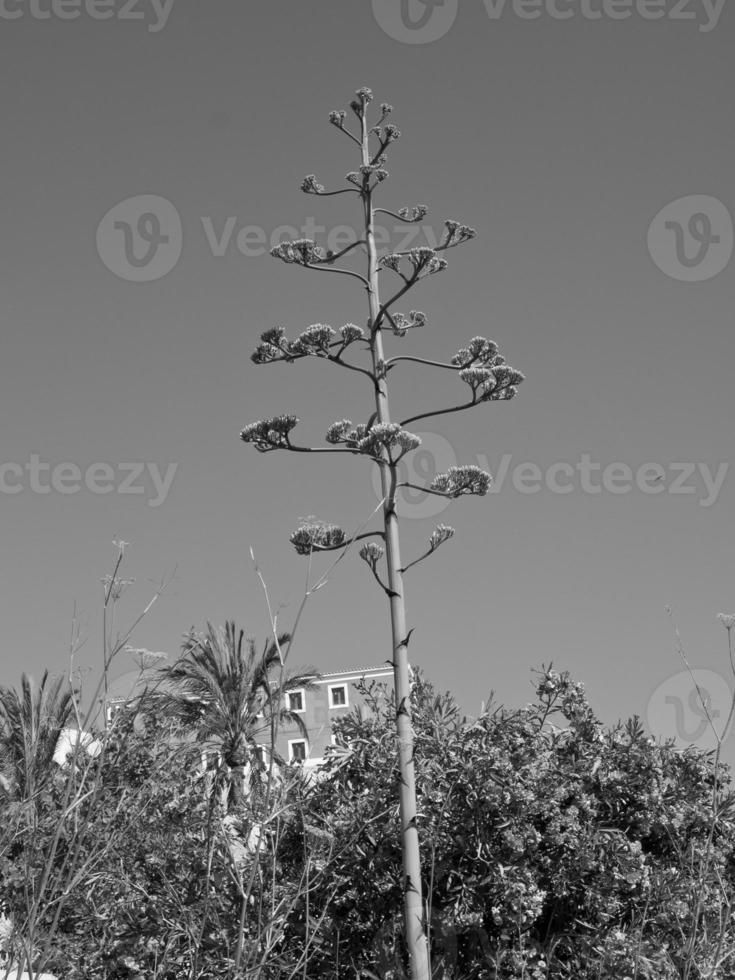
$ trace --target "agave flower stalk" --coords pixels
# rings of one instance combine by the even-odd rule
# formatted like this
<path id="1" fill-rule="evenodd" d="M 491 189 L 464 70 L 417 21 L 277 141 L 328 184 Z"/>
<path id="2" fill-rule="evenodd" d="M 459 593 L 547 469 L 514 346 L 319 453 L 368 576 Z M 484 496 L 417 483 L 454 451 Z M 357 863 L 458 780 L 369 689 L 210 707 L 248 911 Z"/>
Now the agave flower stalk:
<path id="1" fill-rule="evenodd" d="M 284 242 L 271 251 L 286 264 L 351 277 L 359 282 L 367 297 L 366 329 L 349 323 L 337 330 L 325 324 L 312 324 L 291 341 L 281 325 L 265 330 L 251 360 L 261 364 L 315 357 L 366 376 L 373 391 L 374 409 L 364 424 L 341 419 L 328 427 L 325 447 L 298 446 L 293 435 L 299 420 L 295 415 L 281 415 L 246 425 L 240 437 L 262 452 L 277 451 L 361 454 L 379 467 L 382 492 L 382 527 L 349 535 L 336 525 L 309 517 L 290 537 L 298 554 L 349 549 L 356 540 L 379 538 L 363 545 L 359 552 L 389 601 L 392 641 L 390 661 L 394 669 L 402 859 L 404 931 L 412 980 L 431 980 L 421 869 L 408 648 L 412 631 L 407 624 L 404 578 L 409 569 L 428 557 L 455 534 L 453 528 L 439 524 L 430 537 L 428 550 L 404 566 L 401 555 L 396 497 L 402 486 L 449 498 L 488 493 L 491 476 L 475 466 L 458 466 L 438 475 L 424 488 L 398 479 L 401 460 L 420 445 L 421 439 L 405 426 L 425 418 L 463 411 L 488 401 L 511 400 L 524 376 L 506 364 L 495 342 L 475 336 L 446 363 L 408 355 L 385 356 L 384 334 L 403 339 L 410 330 L 426 326 L 427 316 L 416 309 L 402 314 L 394 305 L 425 278 L 444 271 L 448 264 L 441 253 L 475 238 L 475 230 L 455 220 L 446 221 L 442 242 L 433 248 L 423 246 L 378 257 L 375 217 L 381 212 L 405 222 L 420 222 L 429 211 L 425 204 L 391 210 L 374 206 L 375 193 L 387 181 L 386 150 L 402 135 L 394 125 L 385 123 L 393 108 L 384 102 L 377 124 L 370 128 L 368 120 L 372 91 L 362 87 L 350 105 L 359 126 L 356 134 L 347 127 L 345 110 L 330 112 L 330 122 L 359 148 L 360 168 L 345 175 L 347 187 L 328 191 L 313 173 L 302 180 L 301 191 L 318 196 L 347 195 L 359 197 L 363 227 L 359 237 L 335 254 L 306 239 Z M 391 420 L 388 378 L 402 360 L 453 371 L 469 390 L 469 397 L 455 405 L 422 412 L 398 423 Z M 387 276 L 399 283 L 387 300 L 381 297 L 382 278 Z M 340 264 L 358 256 L 365 261 L 361 272 Z M 354 350 L 362 350 L 364 364 L 354 362 Z"/>

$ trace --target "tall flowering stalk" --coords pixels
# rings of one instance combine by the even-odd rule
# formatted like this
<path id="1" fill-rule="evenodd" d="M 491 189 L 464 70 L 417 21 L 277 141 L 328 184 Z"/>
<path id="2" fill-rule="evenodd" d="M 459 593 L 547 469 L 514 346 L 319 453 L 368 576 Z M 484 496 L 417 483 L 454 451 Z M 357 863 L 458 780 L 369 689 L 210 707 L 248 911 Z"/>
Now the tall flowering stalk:
<path id="1" fill-rule="evenodd" d="M 450 498 L 488 493 L 491 476 L 475 466 L 458 466 L 436 476 L 427 487 L 399 481 L 399 462 L 420 445 L 421 439 L 405 427 L 424 418 L 466 410 L 485 402 L 512 399 L 524 376 L 505 363 L 495 342 L 475 336 L 446 363 L 410 356 L 384 356 L 384 333 L 400 339 L 412 329 L 425 326 L 427 318 L 421 311 L 399 312 L 394 306 L 423 279 L 443 271 L 448 265 L 442 253 L 475 237 L 475 230 L 454 220 L 446 221 L 441 243 L 434 248 L 419 247 L 378 256 L 375 235 L 375 217 L 380 212 L 406 223 L 419 223 L 429 211 L 424 205 L 401 208 L 395 211 L 374 206 L 376 191 L 389 176 L 385 167 L 388 148 L 402 135 L 388 120 L 393 108 L 384 102 L 375 126 L 368 125 L 368 107 L 374 98 L 370 89 L 360 88 L 350 106 L 357 121 L 357 134 L 346 125 L 346 111 L 330 112 L 329 121 L 360 149 L 360 166 L 346 175 L 347 187 L 329 191 L 311 174 L 304 179 L 300 189 L 315 196 L 357 195 L 363 215 L 363 234 L 338 252 L 326 251 L 309 238 L 283 242 L 271 252 L 285 263 L 354 278 L 365 290 L 368 302 L 366 329 L 349 323 L 336 330 L 325 324 L 313 324 L 291 341 L 279 325 L 264 332 L 251 360 L 260 364 L 316 357 L 365 376 L 373 388 L 375 409 L 364 424 L 345 419 L 335 421 L 326 432 L 326 448 L 295 445 L 291 438 L 299 419 L 289 414 L 254 422 L 242 429 L 241 438 L 263 452 L 273 451 L 346 453 L 365 456 L 379 467 L 383 497 L 382 528 L 348 536 L 341 527 L 314 520 L 304 522 L 289 538 L 300 555 L 346 549 L 357 540 L 368 539 L 359 553 L 389 600 L 390 609 L 398 742 L 399 786 L 403 865 L 405 936 L 413 980 L 429 980 L 430 970 L 420 864 L 408 652 L 411 631 L 407 626 L 403 575 L 455 534 L 453 528 L 440 524 L 432 533 L 427 551 L 403 566 L 400 550 L 396 495 L 403 486 Z M 412 361 L 455 372 L 470 391 L 459 404 L 418 414 L 397 423 L 390 420 L 388 377 L 400 361 Z M 382 278 L 391 277 L 396 289 L 387 300 L 381 300 Z M 345 262 L 359 254 L 367 258 L 362 272 L 345 266 Z M 363 352 L 363 364 L 358 363 L 354 352 Z"/>

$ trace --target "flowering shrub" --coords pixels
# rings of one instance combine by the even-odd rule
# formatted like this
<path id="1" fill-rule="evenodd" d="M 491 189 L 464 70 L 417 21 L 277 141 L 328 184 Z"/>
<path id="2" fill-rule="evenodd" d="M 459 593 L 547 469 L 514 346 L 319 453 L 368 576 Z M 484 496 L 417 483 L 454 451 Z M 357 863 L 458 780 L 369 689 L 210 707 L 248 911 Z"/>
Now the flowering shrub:
<path id="1" fill-rule="evenodd" d="M 590 707 L 582 684 L 550 667 L 539 670 L 534 702 L 515 712 L 490 705 L 478 719 L 463 719 L 450 695 L 438 695 L 418 670 L 414 671 L 412 693 L 418 755 L 417 790 L 424 845 L 424 878 L 435 975 L 451 980 L 623 980 L 682 980 L 697 895 L 702 895 L 703 912 L 695 936 L 692 978 L 733 976 L 732 916 L 735 824 L 728 772 L 723 779 L 709 860 L 702 865 L 712 824 L 713 767 L 706 753 L 653 743 L 636 718 L 606 730 Z M 337 741 L 321 779 L 311 784 L 301 772 L 279 786 L 270 819 L 254 824 L 247 800 L 233 817 L 222 818 L 209 776 L 197 773 L 198 747 L 178 744 L 153 719 L 140 731 L 123 719 L 101 756 L 84 763 L 100 782 L 94 798 L 81 798 L 50 873 L 53 883 L 75 845 L 87 856 L 62 912 L 45 967 L 66 980 L 158 978 L 234 978 L 233 965 L 241 914 L 248 976 L 284 980 L 306 958 L 310 976 L 339 980 L 347 969 L 369 976 L 405 978 L 401 929 L 400 818 L 395 801 L 394 698 L 375 683 L 362 686 L 368 710 L 343 714 L 335 724 Z M 69 771 L 59 773 L 36 802 L 34 822 L 25 804 L 4 804 L 0 832 L 1 942 L 13 946 L 12 922 L 23 923 L 26 881 L 44 873 L 48 840 L 54 835 Z M 367 542 L 360 551 L 367 562 L 379 560 L 380 546 Z M 252 900 L 243 905 L 240 888 L 252 871 Z M 39 943 L 55 912 L 52 894 L 38 937 Z M 437 540 L 450 529 L 439 525 Z"/>
<path id="2" fill-rule="evenodd" d="M 711 821 L 711 770 L 705 754 L 692 749 L 681 753 L 646 736 L 637 717 L 606 731 L 589 706 L 583 685 L 549 667 L 540 670 L 535 702 L 518 711 L 488 708 L 477 720 L 461 719 L 450 695 L 439 696 L 417 671 L 412 696 L 416 731 L 418 807 L 424 844 L 425 888 L 430 901 L 434 964 L 445 967 L 447 977 L 510 980 L 521 978 L 646 978 L 658 980 L 682 977 L 686 936 L 699 883 L 697 858 L 704 850 Z M 335 840 L 354 839 L 354 846 L 333 860 L 328 880 L 314 891 L 312 910 L 326 910 L 323 973 L 327 978 L 338 945 L 340 962 L 351 962 L 379 976 L 404 976 L 400 935 L 393 931 L 401 906 L 400 880 L 394 868 L 400 856 L 398 811 L 392 804 L 395 770 L 392 727 L 395 704 L 387 692 L 374 685 L 364 689 L 372 714 L 352 712 L 335 723 L 340 744 L 309 800 L 311 818 L 330 828 Z M 710 962 L 715 952 L 718 922 L 732 895 L 734 820 L 730 807 L 722 812 L 705 886 L 707 912 L 698 939 L 696 962 Z M 292 875 L 300 865 L 302 846 L 297 836 L 283 845 L 291 848 Z M 735 947 L 729 921 L 721 956 Z"/>

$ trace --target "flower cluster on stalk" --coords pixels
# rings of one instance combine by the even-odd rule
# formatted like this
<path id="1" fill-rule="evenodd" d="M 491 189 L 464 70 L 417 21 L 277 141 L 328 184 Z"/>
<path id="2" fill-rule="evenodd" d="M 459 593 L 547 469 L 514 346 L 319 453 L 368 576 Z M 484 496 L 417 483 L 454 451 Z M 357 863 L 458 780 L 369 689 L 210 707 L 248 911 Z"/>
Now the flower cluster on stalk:
<path id="1" fill-rule="evenodd" d="M 472 339 L 466 348 L 460 348 L 451 359 L 451 363 L 457 367 L 464 368 L 472 366 L 476 364 L 493 366 L 505 363 L 504 359 L 499 353 L 498 344 L 483 337 L 477 336 Z"/>
<path id="2" fill-rule="evenodd" d="M 297 530 L 290 535 L 290 540 L 298 554 L 308 555 L 315 551 L 337 548 L 345 544 L 345 532 L 339 526 L 318 521 L 302 523 Z"/>
<path id="3" fill-rule="evenodd" d="M 325 436 L 326 440 L 333 444 L 344 444 L 349 448 L 354 448 L 377 459 L 381 458 L 383 450 L 387 451 L 395 462 L 408 452 L 419 447 L 422 441 L 418 436 L 404 429 L 397 423 L 378 423 L 369 427 L 363 424 L 353 427 L 351 420 L 344 419 L 330 425 Z M 393 459 L 393 453 L 396 449 L 399 453 Z"/>
<path id="4" fill-rule="evenodd" d="M 450 467 L 446 473 L 437 474 L 432 481 L 430 488 L 434 492 L 451 497 L 457 497 L 461 495 L 475 495 L 482 496 L 488 493 L 492 480 L 490 474 L 473 465 Z"/>
<path id="5" fill-rule="evenodd" d="M 377 564 L 382 558 L 384 554 L 384 548 L 373 542 L 369 542 L 362 546 L 359 552 L 360 558 L 368 564 L 371 569 L 375 572 L 377 568 Z"/>
<path id="6" fill-rule="evenodd" d="M 471 367 L 463 369 L 459 372 L 459 377 L 471 388 L 474 398 L 479 401 L 500 400 L 507 400 L 515 396 L 517 392 L 517 386 L 525 379 L 523 374 L 506 365 L 499 365 L 492 368 L 481 366 Z"/>
<path id="7" fill-rule="evenodd" d="M 427 321 L 426 314 L 420 311 L 412 310 L 407 317 L 403 313 L 397 312 L 392 314 L 391 321 L 393 332 L 395 336 L 403 337 L 409 329 L 418 328 L 425 326 Z"/>
<path id="8" fill-rule="evenodd" d="M 388 124 L 382 129 L 378 124 L 370 130 L 370 133 L 376 136 L 384 147 L 394 142 L 401 138 L 401 133 L 397 126 L 393 124 Z"/>
<path id="9" fill-rule="evenodd" d="M 312 174 L 306 176 L 302 182 L 301 188 L 304 193 L 321 194 L 325 192 L 325 186 L 318 182 L 316 176 Z"/>
<path id="10" fill-rule="evenodd" d="M 349 345 L 364 338 L 364 331 L 354 324 L 346 324 L 339 329 L 340 339 L 336 340 L 336 333 L 331 326 L 320 324 L 313 324 L 293 340 L 288 339 L 284 329 L 279 326 L 270 329 L 261 334 L 261 340 L 251 357 L 252 362 L 259 364 L 269 363 L 280 360 L 291 361 L 298 357 L 311 356 L 325 357 L 330 355 L 330 348 L 337 348 L 335 356 L 339 356 Z"/>
<path id="11" fill-rule="evenodd" d="M 372 163 L 363 165 L 356 171 L 350 171 L 345 176 L 346 180 L 361 189 L 368 188 L 371 177 L 375 177 L 376 183 L 381 183 L 390 176 L 384 166 L 386 161 L 384 156 L 381 156 Z"/>
<path id="12" fill-rule="evenodd" d="M 357 98 L 350 102 L 350 107 L 360 119 L 364 114 L 367 106 L 373 99 L 373 94 L 370 88 L 366 87 L 361 87 L 356 93 Z"/>
<path id="13" fill-rule="evenodd" d="M 419 447 L 422 441 L 418 436 L 405 430 L 398 423 L 378 423 L 370 428 L 363 438 L 358 440 L 357 447 L 360 451 L 375 457 L 379 457 L 383 448 L 390 452 L 395 449 L 399 449 L 399 458 L 408 452 Z"/>
<path id="14" fill-rule="evenodd" d="M 504 400 L 509 400 L 516 396 L 518 385 L 525 380 L 525 376 L 520 372 L 507 365 L 500 365 L 492 369 L 493 378 L 483 385 L 479 392 L 479 401 Z"/>
<path id="15" fill-rule="evenodd" d="M 517 394 L 517 386 L 526 378 L 523 374 L 505 363 L 505 358 L 498 353 L 497 343 L 478 336 L 473 338 L 467 347 L 459 349 L 451 360 L 452 365 L 459 368 L 459 377 L 471 388 L 474 401 L 509 400 Z"/>
<path id="16" fill-rule="evenodd" d="M 289 346 L 289 354 L 327 356 L 329 352 L 330 345 L 336 334 L 332 327 L 324 324 L 314 324 L 301 333 Z"/>
<path id="17" fill-rule="evenodd" d="M 362 438 L 367 430 L 367 426 L 362 425 L 354 428 L 351 420 L 344 419 L 330 424 L 325 437 L 327 442 L 334 444 L 338 444 L 343 443 L 351 447 L 356 447 L 358 439 Z"/>
<path id="18" fill-rule="evenodd" d="M 363 117 L 367 104 L 373 100 L 372 91 L 368 88 L 362 88 L 356 92 L 357 98 L 349 104 L 352 109 L 359 118 Z M 345 128 L 346 110 L 333 110 L 328 114 L 329 122 L 337 128 L 346 132 Z M 393 106 L 387 103 L 381 103 L 381 116 L 377 124 L 371 131 L 372 133 L 385 122 L 386 118 L 393 112 Z"/>
<path id="19" fill-rule="evenodd" d="M 401 131 L 393 124 L 389 124 L 384 127 L 377 125 L 370 129 L 370 134 L 376 137 L 380 143 L 376 156 L 382 155 L 389 146 L 401 138 Z"/>
<path id="20" fill-rule="evenodd" d="M 310 239 L 299 239 L 283 242 L 271 249 L 270 254 L 288 264 L 298 264 L 304 266 L 321 264 L 327 260 L 323 249 Z"/>
<path id="21" fill-rule="evenodd" d="M 397 213 L 404 221 L 411 223 L 420 221 L 428 214 L 429 210 L 428 206 L 422 204 L 416 206 L 400 208 Z"/>
<path id="22" fill-rule="evenodd" d="M 289 434 L 299 421 L 295 415 L 281 415 L 269 419 L 261 420 L 246 426 L 241 432 L 241 439 L 247 443 L 253 443 L 258 451 L 265 452 L 277 449 L 290 447 Z"/>
<path id="23" fill-rule="evenodd" d="M 459 245 L 474 238 L 477 234 L 476 230 L 455 220 L 445 220 L 445 237 L 441 244 L 441 248 L 445 249 Z"/>
<path id="24" fill-rule="evenodd" d="M 353 343 L 364 338 L 364 332 L 362 328 L 354 324 L 349 323 L 343 326 L 340 330 L 342 341 L 345 346 Z"/>
<path id="25" fill-rule="evenodd" d="M 392 253 L 384 256 L 379 260 L 382 266 L 395 272 L 407 281 L 414 281 L 442 271 L 447 268 L 447 261 L 439 257 L 434 249 L 427 246 L 421 246 L 404 252 Z M 401 265 L 404 261 L 409 263 L 412 268 L 410 279 L 402 274 Z"/>
<path id="26" fill-rule="evenodd" d="M 430 550 L 433 552 L 442 544 L 454 536 L 455 530 L 451 526 L 440 524 L 436 526 L 429 540 L 430 546 Z"/>

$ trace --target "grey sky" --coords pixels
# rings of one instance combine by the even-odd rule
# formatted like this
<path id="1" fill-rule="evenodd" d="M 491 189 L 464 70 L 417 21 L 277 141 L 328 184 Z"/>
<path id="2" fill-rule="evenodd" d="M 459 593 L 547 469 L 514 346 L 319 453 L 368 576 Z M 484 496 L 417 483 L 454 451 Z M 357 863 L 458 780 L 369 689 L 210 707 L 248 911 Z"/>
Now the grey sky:
<path id="1" fill-rule="evenodd" d="M 287 540 L 299 517 L 311 514 L 356 528 L 377 504 L 366 461 L 260 454 L 238 441 L 243 424 L 282 411 L 299 415 L 305 439 L 320 440 L 330 421 L 367 416 L 371 393 L 320 362 L 255 367 L 248 358 L 262 330 L 281 323 L 292 336 L 313 323 L 365 323 L 364 297 L 353 282 L 284 266 L 266 254 L 278 226 L 349 225 L 357 218 L 347 197 L 321 201 L 298 191 L 305 173 L 335 187 L 356 163 L 354 147 L 326 122 L 364 84 L 392 105 L 403 138 L 392 151 L 383 199 L 387 207 L 427 203 L 429 234 L 439 234 L 445 217 L 476 227 L 477 240 L 448 254 L 450 268 L 412 294 L 409 306 L 426 311 L 429 325 L 388 346 L 444 360 L 477 333 L 489 337 L 527 378 L 515 400 L 428 422 L 417 475 L 431 475 L 438 460 L 505 467 L 505 481 L 495 495 L 456 502 L 433 517 L 424 500 L 410 502 L 402 533 L 405 556 L 417 554 L 438 521 L 455 526 L 457 537 L 407 578 L 412 658 L 473 713 L 492 687 L 508 706 L 532 699 L 530 668 L 551 661 L 585 683 L 593 706 L 606 723 L 652 707 L 660 731 L 674 734 L 677 698 L 689 732 L 700 724 L 673 676 L 681 671 L 664 606 L 672 605 L 692 665 L 730 680 L 725 633 L 714 614 L 735 611 L 734 472 L 724 471 L 733 447 L 733 262 L 726 220 L 733 211 L 733 11 L 711 3 L 461 3 L 430 9 L 413 0 L 407 12 L 441 35 L 430 43 L 400 21 L 400 2 L 223 2 L 95 6 L 7 0 L 0 10 L 0 56 L 8 80 L 3 108 L 2 356 L 0 360 L 1 463 L 8 491 L 1 492 L 3 683 L 16 683 L 21 670 L 65 670 L 73 601 L 87 615 L 89 639 L 79 659 L 98 662 L 102 575 L 110 570 L 113 536 L 132 542 L 125 572 L 137 580 L 120 605 L 123 618 L 146 604 L 153 580 L 177 567 L 177 580 L 134 637 L 137 644 L 175 654 L 185 629 L 233 617 L 262 639 L 268 626 L 264 600 L 248 556 L 252 545 L 287 628 L 299 604 L 306 567 Z M 389 656 L 387 610 L 363 563 L 350 556 L 307 606 L 293 657 L 326 669 L 382 662 Z M 181 252 L 163 277 L 136 283 L 105 266 L 129 209 L 100 224 L 115 205 L 141 195 L 164 197 L 181 220 Z M 408 364 L 392 375 L 395 418 L 454 402 L 463 385 L 456 378 Z M 69 492 L 38 492 L 62 462 L 72 466 L 54 480 Z M 613 462 L 631 468 L 607 472 L 608 489 L 590 493 Z M 676 260 L 677 225 L 686 249 Z M 126 477 L 136 493 L 118 493 Z"/>

